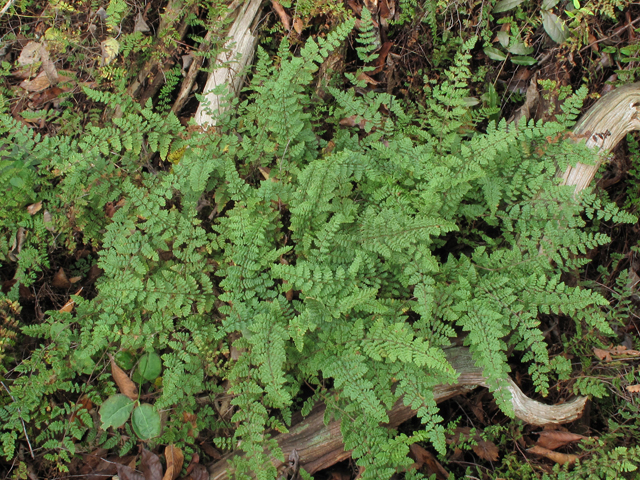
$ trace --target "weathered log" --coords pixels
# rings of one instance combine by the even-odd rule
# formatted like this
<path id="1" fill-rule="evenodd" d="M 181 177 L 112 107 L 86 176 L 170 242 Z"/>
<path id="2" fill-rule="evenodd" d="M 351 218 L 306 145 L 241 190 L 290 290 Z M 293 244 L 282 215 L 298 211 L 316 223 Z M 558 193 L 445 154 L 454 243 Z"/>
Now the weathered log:
<path id="1" fill-rule="evenodd" d="M 640 82 L 623 86 L 608 93 L 596 102 L 581 119 L 574 129 L 574 136 L 586 138 L 586 145 L 591 148 L 599 148 L 599 157 L 594 165 L 587 165 L 579 163 L 574 167 L 568 167 L 562 176 L 564 185 L 576 185 L 576 194 L 590 185 L 600 165 L 606 160 L 609 153 L 629 132 L 640 129 L 640 119 L 638 115 L 640 104 Z"/>
<path id="2" fill-rule="evenodd" d="M 225 65 L 217 68 L 210 73 L 204 89 L 205 101 L 200 103 L 195 116 L 195 120 L 198 125 L 205 125 L 214 126 L 215 122 L 213 114 L 222 111 L 222 96 L 213 93 L 214 89 L 220 85 L 227 84 L 237 95 L 243 82 L 245 68 L 252 60 L 257 42 L 257 38 L 254 34 L 255 22 L 262 0 L 252 0 L 242 5 L 242 9 L 229 32 L 228 51 L 220 54 L 216 59 L 216 64 Z"/>
<path id="3" fill-rule="evenodd" d="M 297 421 L 287 433 L 274 436 L 286 459 L 294 448 L 299 454 L 301 467 L 311 474 L 332 465 L 349 457 L 351 453 L 344 450 L 339 421 L 333 420 L 327 426 L 323 422 L 325 410 L 324 405 L 319 405 L 304 419 L 297 417 Z M 560 405 L 547 405 L 528 398 L 511 379 L 508 387 L 512 397 L 512 404 L 516 417 L 528 423 L 538 425 L 565 423 L 578 419 L 586 403 L 586 397 L 579 397 Z M 439 385 L 434 388 L 434 397 L 437 403 L 480 386 L 486 386 L 485 379 L 480 368 L 476 367 L 468 349 L 464 347 L 447 348 L 447 359 L 459 374 L 457 383 L 450 385 Z M 388 427 L 393 428 L 416 415 L 416 411 L 405 405 L 400 399 L 388 414 L 389 418 Z M 229 478 L 228 469 L 228 460 L 238 453 L 232 451 L 209 468 L 210 480 L 221 480 Z M 279 467 L 283 464 L 273 458 L 274 466 Z"/>

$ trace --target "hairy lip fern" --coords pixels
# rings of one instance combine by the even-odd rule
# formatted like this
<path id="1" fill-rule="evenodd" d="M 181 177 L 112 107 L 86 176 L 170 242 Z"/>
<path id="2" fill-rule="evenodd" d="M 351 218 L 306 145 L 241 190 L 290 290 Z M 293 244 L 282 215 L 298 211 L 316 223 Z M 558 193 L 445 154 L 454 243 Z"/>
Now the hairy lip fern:
<path id="1" fill-rule="evenodd" d="M 5 457 L 12 457 L 25 420 L 53 460 L 62 464 L 79 449 L 97 445 L 133 447 L 117 430 L 101 431 L 88 414 L 78 423 L 67 415 L 82 394 L 98 405 L 116 391 L 112 378 L 103 372 L 108 352 L 159 352 L 163 362 L 162 386 L 147 386 L 156 408 L 169 410 L 164 432 L 155 442 L 195 443 L 181 415 L 198 413 L 197 430 L 233 431 L 233 438 L 215 438 L 217 445 L 247 452 L 233 463 L 236 477 L 276 478 L 269 456 L 279 453 L 267 431 L 284 431 L 302 402 L 302 385 L 310 385 L 315 391 L 302 407 L 305 412 L 319 399 L 326 401 L 328 414 L 342 418 L 345 443 L 369 479 L 388 478 L 407 462 L 409 444 L 427 439 L 443 452 L 445 436 L 430 388 L 457 377 L 443 351 L 460 332 L 505 412 L 510 413 L 505 391 L 508 350 L 521 350 L 538 391 L 547 393 L 550 374 L 564 369 L 550 360 L 538 320 L 539 314 L 561 314 L 606 332 L 611 331 L 598 307 L 606 301 L 595 292 L 562 284 L 559 274 L 584 263 L 574 255 L 609 241 L 605 236 L 586 232 L 583 215 L 605 215 L 624 222 L 636 220 L 588 194 L 575 203 L 572 188 L 559 186 L 554 174 L 571 162 L 591 162 L 592 154 L 585 146 L 551 141 L 574 120 L 584 91 L 565 103 L 565 123 L 505 125 L 491 123 L 484 134 L 472 129 L 479 116 L 466 105 L 470 42 L 464 45 L 440 84 L 432 87 L 425 106 L 407 105 L 388 94 L 333 90 L 332 115 L 322 123 L 312 115 L 318 105 L 308 92 L 319 64 L 354 28 L 348 21 L 318 45 L 311 39 L 296 57 L 284 40 L 275 63 L 261 50 L 247 99 L 225 112 L 216 135 L 189 136 L 173 115 L 163 116 L 111 94 L 87 91 L 89 96 L 123 112 L 109 127 L 90 127 L 78 137 L 35 138 L 32 152 L 3 148 L 2 168 L 20 168 L 22 182 L 16 186 L 0 169 L 0 183 L 14 192 L 11 205 L 0 207 L 3 262 L 9 262 L 10 239 L 20 227 L 31 231 L 18 258 L 17 270 L 27 287 L 46 263 L 48 252 L 37 244 L 72 246 L 77 231 L 98 248 L 101 276 L 94 299 L 78 298 L 75 312 L 50 312 L 43 323 L 22 327 L 22 334 L 43 339 L 41 345 L 6 378 L 16 402 L 0 401 L 0 436 Z M 425 429 L 408 437 L 383 428 L 387 411 L 400 397 L 417 410 Z M 196 396 L 220 394 L 224 380 L 228 380 L 232 417 L 196 401 Z M 25 216 L 23 206 L 40 199 L 54 219 L 58 237 L 52 241 L 40 215 Z M 149 151 L 178 158 L 172 168 L 152 173 L 145 167 Z M 29 137 L 29 132 L 3 115 L 5 146 Z M 209 223 L 198 212 L 213 197 L 219 215 Z M 372 24 L 364 8 L 361 41 L 366 44 Z M 102 214 L 105 203 L 123 200 L 111 219 Z M 340 126 L 340 119 L 356 116 L 366 128 Z M 258 168 L 269 168 L 269 179 L 256 181 Z M 328 125 L 333 130 L 331 142 L 320 139 Z M 220 363 L 231 346 L 240 354 Z M 8 296 L 17 300 L 17 286 Z"/>

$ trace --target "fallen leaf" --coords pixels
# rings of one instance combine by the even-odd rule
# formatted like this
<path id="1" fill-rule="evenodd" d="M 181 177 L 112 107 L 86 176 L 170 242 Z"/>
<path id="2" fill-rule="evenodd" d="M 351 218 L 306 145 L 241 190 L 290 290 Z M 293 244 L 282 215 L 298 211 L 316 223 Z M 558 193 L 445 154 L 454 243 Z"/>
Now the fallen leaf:
<path id="1" fill-rule="evenodd" d="M 42 63 L 42 67 L 51 85 L 54 85 L 58 83 L 59 79 L 57 70 L 53 62 L 50 58 L 49 53 L 47 49 L 45 44 L 41 44 L 40 49 L 40 55 Z"/>
<path id="2" fill-rule="evenodd" d="M 109 354 L 111 364 L 112 376 L 121 393 L 123 394 L 132 400 L 138 400 L 138 395 L 137 387 L 135 384 L 124 371 L 116 364 L 115 360 L 111 354 Z"/>
<path id="3" fill-rule="evenodd" d="M 52 216 L 48 211 L 44 211 L 43 216 L 43 222 L 47 230 L 53 233 L 55 232 L 55 228 L 53 225 L 53 221 Z"/>
<path id="4" fill-rule="evenodd" d="M 21 66 L 27 65 L 31 65 L 35 63 L 40 61 L 40 50 L 41 44 L 38 42 L 30 41 L 25 46 L 22 51 L 17 61 Z"/>
<path id="5" fill-rule="evenodd" d="M 103 22 L 106 21 L 107 15 L 108 17 L 106 10 L 102 7 L 101 7 L 96 11 L 95 15 L 99 17 Z"/>
<path id="6" fill-rule="evenodd" d="M 31 104 L 34 109 L 40 108 L 45 104 L 49 102 L 54 101 L 65 91 L 57 86 L 53 86 L 55 87 L 48 88 L 41 92 L 33 94 L 31 100 Z"/>
<path id="7" fill-rule="evenodd" d="M 151 31 L 148 25 L 145 21 L 143 17 L 142 13 L 139 12 L 136 17 L 134 29 L 134 33 L 135 32 L 147 33 Z"/>
<path id="8" fill-rule="evenodd" d="M 50 80 L 49 79 L 44 71 L 42 71 L 32 80 L 26 80 L 21 82 L 19 86 L 26 90 L 30 92 L 36 92 L 41 91 L 51 86 Z"/>
<path id="9" fill-rule="evenodd" d="M 52 282 L 52 285 L 57 288 L 65 289 L 70 287 L 71 284 L 67 278 L 66 274 L 62 266 L 54 275 Z"/>
<path id="10" fill-rule="evenodd" d="M 638 356 L 640 355 L 640 351 L 629 349 L 625 346 L 623 345 L 619 345 L 621 346 L 617 346 L 610 349 L 610 353 L 613 355 L 622 356 Z"/>
<path id="11" fill-rule="evenodd" d="M 379 14 L 381 18 L 386 19 L 390 18 L 392 15 L 386 0 L 380 0 L 379 5 Z"/>
<path id="12" fill-rule="evenodd" d="M 140 468 L 143 474 L 145 480 L 163 480 L 163 471 L 161 463 L 159 457 L 155 454 L 146 449 L 143 448 L 142 453 L 140 464 Z"/>
<path id="13" fill-rule="evenodd" d="M 87 275 L 87 283 L 90 284 L 96 281 L 104 272 L 97 264 L 93 264 L 89 270 L 89 271 Z"/>
<path id="14" fill-rule="evenodd" d="M 287 31 L 291 31 L 291 19 L 282 6 L 277 0 L 272 0 L 272 5 L 274 10 L 275 10 L 284 26 Z"/>
<path id="15" fill-rule="evenodd" d="M 82 277 L 80 276 L 77 276 L 70 278 L 69 281 L 71 284 L 74 284 L 82 280 Z"/>
<path id="16" fill-rule="evenodd" d="M 484 440 L 479 440 L 476 445 L 473 446 L 473 450 L 481 459 L 494 462 L 498 460 L 499 456 L 499 452 L 497 446 L 493 442 Z"/>
<path id="17" fill-rule="evenodd" d="M 627 391 L 628 391 L 631 393 L 636 393 L 640 392 L 640 384 L 635 384 L 637 385 L 630 385 L 626 387 Z"/>
<path id="18" fill-rule="evenodd" d="M 182 55 L 181 60 L 182 58 L 182 69 L 186 71 L 191 65 L 194 59 L 194 56 L 190 54 L 185 54 L 187 55 Z"/>
<path id="19" fill-rule="evenodd" d="M 26 239 L 28 232 L 24 227 L 19 227 L 19 228 L 13 240 L 12 246 L 9 252 L 8 256 L 12 261 L 17 262 L 18 258 L 15 256 L 20 253 L 23 245 Z"/>
<path id="20" fill-rule="evenodd" d="M 378 85 L 380 83 L 369 76 L 365 73 L 363 72 L 358 75 L 357 79 L 363 81 L 364 81 L 368 84 L 373 85 Z"/>
<path id="21" fill-rule="evenodd" d="M 593 348 L 594 353 L 599 360 L 603 360 L 607 362 L 611 362 L 612 358 L 610 352 L 607 350 L 605 350 L 597 348 Z"/>
<path id="22" fill-rule="evenodd" d="M 27 207 L 27 212 L 31 215 L 33 215 L 39 211 L 42 207 L 42 201 L 38 201 L 40 202 L 37 202 L 28 206 Z"/>
<path id="23" fill-rule="evenodd" d="M 117 470 L 117 475 L 120 480 L 146 480 L 143 475 L 127 465 L 121 465 L 119 464 L 116 466 Z"/>
<path id="24" fill-rule="evenodd" d="M 120 48 L 120 44 L 115 38 L 109 38 L 101 42 L 101 54 L 100 65 L 103 66 L 110 65 L 117 56 Z"/>
<path id="25" fill-rule="evenodd" d="M 383 44 L 378 52 L 378 56 L 374 62 L 375 69 L 373 72 L 373 74 L 379 73 L 383 69 L 388 55 L 392 46 L 393 46 L 393 42 L 388 41 L 383 43 Z"/>
<path id="26" fill-rule="evenodd" d="M 182 451 L 178 448 L 171 444 L 165 447 L 164 453 L 166 461 L 166 470 L 162 480 L 175 480 L 179 475 L 183 466 L 184 458 Z"/>
<path id="27" fill-rule="evenodd" d="M 344 118 L 339 121 L 339 124 L 343 126 L 353 127 L 357 126 L 362 129 L 364 129 L 367 122 L 368 121 L 363 118 L 356 116 L 358 115 L 352 115 L 352 116 Z M 356 121 L 359 117 L 360 119 L 360 120 L 356 122 Z"/>
<path id="28" fill-rule="evenodd" d="M 580 458 L 577 455 L 560 453 L 538 446 L 534 446 L 526 450 L 527 452 L 532 453 L 543 456 L 557 463 L 562 465 L 567 464 L 572 464 Z"/>
<path id="29" fill-rule="evenodd" d="M 208 443 L 204 443 L 200 445 L 202 449 L 213 461 L 218 460 L 222 458 L 221 454 L 218 450 Z"/>
<path id="30" fill-rule="evenodd" d="M 75 302 L 73 299 L 69 299 L 65 304 L 59 311 L 60 313 L 65 312 L 70 313 L 73 309 L 74 304 L 75 306 Z M 75 294 L 75 296 L 79 295 L 83 289 L 84 288 L 80 288 Z"/>
<path id="31" fill-rule="evenodd" d="M 436 475 L 436 480 L 446 480 L 449 478 L 449 474 L 437 460 L 435 456 L 418 444 L 411 444 L 409 456 L 418 464 L 417 468 L 426 467 L 427 471 L 427 475 Z"/>
<path id="32" fill-rule="evenodd" d="M 572 442 L 578 441 L 587 437 L 569 432 L 546 430 L 539 433 L 539 437 L 536 443 L 537 446 L 551 450 L 564 446 Z"/>
<path id="33" fill-rule="evenodd" d="M 296 32 L 300 35 L 302 33 L 303 29 L 303 23 L 301 19 L 300 18 L 296 18 L 293 23 L 293 27 Z"/>
<path id="34" fill-rule="evenodd" d="M 209 474 L 206 467 L 204 465 L 200 464 L 195 464 L 193 469 L 190 474 L 190 477 L 194 480 L 209 480 Z"/>

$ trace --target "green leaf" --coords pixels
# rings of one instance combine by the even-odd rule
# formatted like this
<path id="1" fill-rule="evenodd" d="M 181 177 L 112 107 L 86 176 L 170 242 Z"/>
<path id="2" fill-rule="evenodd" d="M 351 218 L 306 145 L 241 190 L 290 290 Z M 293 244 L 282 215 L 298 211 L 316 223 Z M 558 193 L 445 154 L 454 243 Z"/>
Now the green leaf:
<path id="1" fill-rule="evenodd" d="M 142 404 L 134 410 L 131 418 L 133 429 L 137 436 L 142 440 L 146 440 L 157 437 L 161 434 L 161 417 L 155 407 L 149 404 Z"/>
<path id="2" fill-rule="evenodd" d="M 541 10 L 548 10 L 552 8 L 559 3 L 559 0 L 543 0 L 541 7 Z"/>
<path id="3" fill-rule="evenodd" d="M 485 53 L 490 59 L 498 61 L 502 61 L 506 60 L 507 56 L 505 53 L 493 47 L 485 47 L 484 50 Z"/>
<path id="4" fill-rule="evenodd" d="M 102 424 L 102 429 L 105 430 L 111 426 L 117 428 L 121 426 L 126 422 L 130 415 L 134 405 L 134 401 L 121 394 L 117 394 L 108 398 L 101 406 L 99 412 Z"/>
<path id="5" fill-rule="evenodd" d="M 501 45 L 505 48 L 509 45 L 510 39 L 510 37 L 509 32 L 502 30 L 497 33 L 497 38 Z"/>
<path id="6" fill-rule="evenodd" d="M 568 30 L 563 20 L 554 14 L 545 10 L 540 13 L 542 14 L 543 26 L 548 35 L 557 43 L 560 44 L 564 42 L 568 38 L 569 34 Z"/>
<path id="7" fill-rule="evenodd" d="M 142 356 L 139 363 L 138 370 L 137 370 L 141 377 L 149 381 L 154 381 L 160 374 L 162 370 L 162 363 L 161 359 L 159 355 L 155 353 L 150 353 Z"/>
<path id="8" fill-rule="evenodd" d="M 527 47 L 523 42 L 519 41 L 508 48 L 509 52 L 515 55 L 527 55 L 533 52 L 533 47 Z"/>
<path id="9" fill-rule="evenodd" d="M 492 12 L 493 14 L 507 11 L 512 9 L 516 7 L 521 4 L 525 0 L 500 0 L 495 6 Z"/>
<path id="10" fill-rule="evenodd" d="M 515 57 L 511 57 L 511 62 L 517 65 L 524 65 L 528 66 L 533 65 L 537 63 L 537 61 L 535 58 L 528 56 L 513 56 Z"/>
<path id="11" fill-rule="evenodd" d="M 124 370 L 130 370 L 134 365 L 134 359 L 133 355 L 129 352 L 125 351 L 119 351 L 114 356 L 116 363 Z"/>

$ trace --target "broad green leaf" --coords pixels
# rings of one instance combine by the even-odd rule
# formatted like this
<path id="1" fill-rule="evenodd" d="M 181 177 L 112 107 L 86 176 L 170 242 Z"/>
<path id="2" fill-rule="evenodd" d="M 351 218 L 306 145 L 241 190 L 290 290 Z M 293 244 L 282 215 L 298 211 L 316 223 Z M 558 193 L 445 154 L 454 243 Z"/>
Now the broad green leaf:
<path id="1" fill-rule="evenodd" d="M 493 14 L 507 11 L 512 9 L 516 7 L 521 4 L 525 0 L 502 0 L 497 3 L 492 11 Z"/>
<path id="2" fill-rule="evenodd" d="M 154 406 L 147 404 L 142 404 L 134 410 L 131 417 L 133 430 L 141 440 L 146 440 L 157 437 L 161 434 L 161 418 L 159 413 Z"/>
<path id="3" fill-rule="evenodd" d="M 554 14 L 545 10 L 540 13 L 542 14 L 543 26 L 548 35 L 557 43 L 560 44 L 564 42 L 568 38 L 569 34 L 568 30 L 563 20 Z"/>
<path id="4" fill-rule="evenodd" d="M 501 45 L 506 48 L 509 44 L 510 40 L 510 37 L 509 32 L 502 30 L 497 33 L 497 38 Z"/>
<path id="5" fill-rule="evenodd" d="M 162 363 L 161 359 L 159 355 L 155 353 L 150 353 L 142 356 L 139 363 L 138 370 L 139 374 L 145 379 L 149 381 L 154 381 L 160 374 L 162 370 Z"/>
<path id="6" fill-rule="evenodd" d="M 528 56 L 513 56 L 515 57 L 511 57 L 511 62 L 517 65 L 526 65 L 528 66 L 533 65 L 537 63 L 537 61 L 535 58 Z"/>
<path id="7" fill-rule="evenodd" d="M 111 426 L 117 428 L 121 426 L 126 422 L 130 415 L 134 405 L 134 401 L 121 394 L 117 394 L 108 398 L 102 405 L 99 410 L 99 414 L 102 422 L 102 429 L 105 430 Z"/>
<path id="8" fill-rule="evenodd" d="M 508 48 L 509 52 L 515 55 L 527 55 L 533 52 L 533 47 L 527 47 L 524 43 L 520 41 L 512 45 Z"/>
<path id="9" fill-rule="evenodd" d="M 119 351 L 114 356 L 116 363 L 124 370 L 130 370 L 134 365 L 134 359 L 131 353 L 126 351 Z"/>
<path id="10" fill-rule="evenodd" d="M 540 6 L 541 10 L 548 10 L 552 8 L 559 3 L 560 0 L 543 0 L 541 7 Z"/>
<path id="11" fill-rule="evenodd" d="M 502 61 L 506 60 L 507 56 L 505 53 L 493 47 L 485 47 L 484 50 L 485 54 L 491 59 L 493 60 Z"/>

